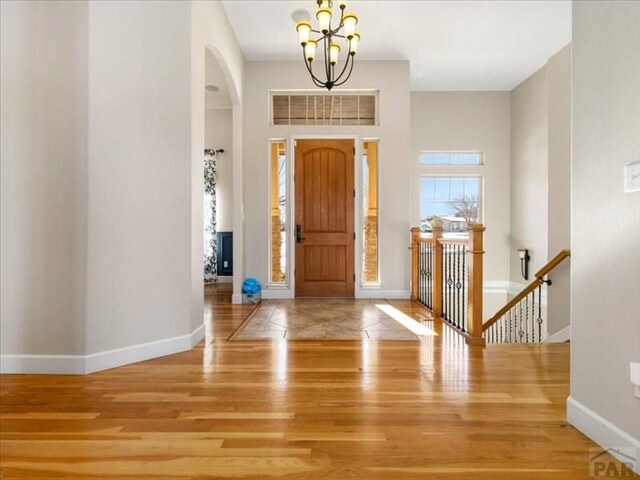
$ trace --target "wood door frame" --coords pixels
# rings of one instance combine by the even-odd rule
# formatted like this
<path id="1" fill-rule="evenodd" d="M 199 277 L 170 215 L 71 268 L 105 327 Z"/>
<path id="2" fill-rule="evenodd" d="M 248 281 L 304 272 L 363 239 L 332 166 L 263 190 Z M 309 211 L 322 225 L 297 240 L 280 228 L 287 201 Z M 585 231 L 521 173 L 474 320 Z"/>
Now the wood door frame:
<path id="1" fill-rule="evenodd" d="M 326 134 L 322 135 L 290 135 L 289 144 L 287 148 L 290 161 L 289 178 L 289 194 L 288 203 L 290 207 L 288 215 L 289 222 L 288 235 L 289 244 L 288 253 L 290 272 L 288 286 L 291 293 L 291 298 L 295 298 L 296 293 L 295 238 L 295 221 L 296 217 L 295 204 L 295 149 L 297 140 L 353 140 L 355 149 L 354 160 L 354 188 L 356 193 L 354 201 L 354 230 L 356 234 L 354 249 L 354 271 L 355 275 L 354 290 L 354 298 L 358 298 L 360 289 L 362 248 L 361 243 L 362 221 L 358 206 L 361 202 L 361 192 L 360 163 L 357 159 L 362 158 L 362 137 L 358 135 L 335 135 Z"/>

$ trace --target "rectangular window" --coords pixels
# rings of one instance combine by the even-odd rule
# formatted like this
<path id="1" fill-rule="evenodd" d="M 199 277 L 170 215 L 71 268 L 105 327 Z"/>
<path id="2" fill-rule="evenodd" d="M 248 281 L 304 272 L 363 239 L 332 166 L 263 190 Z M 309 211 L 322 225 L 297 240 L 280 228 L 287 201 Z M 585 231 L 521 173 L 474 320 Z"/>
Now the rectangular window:
<path id="1" fill-rule="evenodd" d="M 420 165 L 482 165 L 482 152 L 422 152 L 420 156 Z"/>
<path id="2" fill-rule="evenodd" d="M 363 222 L 363 261 L 362 284 L 374 284 L 379 282 L 378 273 L 378 182 L 378 141 L 373 140 L 363 142 L 362 169 L 362 200 Z"/>
<path id="3" fill-rule="evenodd" d="M 420 208 L 422 231 L 431 231 L 431 221 L 438 216 L 443 222 L 443 232 L 464 233 L 470 224 L 481 222 L 482 176 L 422 176 L 420 188 L 421 201 Z"/>
<path id="4" fill-rule="evenodd" d="M 335 93 L 318 95 L 272 93 L 272 125 L 376 125 L 376 103 L 377 95 L 373 93 L 361 94 L 339 94 Z"/>
<path id="5" fill-rule="evenodd" d="M 269 167 L 270 185 L 270 284 L 286 284 L 288 275 L 287 264 L 287 220 L 286 216 L 287 192 L 286 171 L 287 173 L 286 142 L 282 140 L 270 141 L 270 163 Z"/>

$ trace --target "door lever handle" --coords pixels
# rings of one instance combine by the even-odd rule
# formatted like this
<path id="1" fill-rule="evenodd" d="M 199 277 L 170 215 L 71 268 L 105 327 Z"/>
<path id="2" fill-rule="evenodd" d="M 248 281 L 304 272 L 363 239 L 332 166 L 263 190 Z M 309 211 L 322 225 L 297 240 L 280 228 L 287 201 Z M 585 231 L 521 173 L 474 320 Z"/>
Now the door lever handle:
<path id="1" fill-rule="evenodd" d="M 296 227 L 296 243 L 302 243 L 305 239 L 306 238 L 302 237 L 302 228 L 300 224 L 297 224 Z"/>

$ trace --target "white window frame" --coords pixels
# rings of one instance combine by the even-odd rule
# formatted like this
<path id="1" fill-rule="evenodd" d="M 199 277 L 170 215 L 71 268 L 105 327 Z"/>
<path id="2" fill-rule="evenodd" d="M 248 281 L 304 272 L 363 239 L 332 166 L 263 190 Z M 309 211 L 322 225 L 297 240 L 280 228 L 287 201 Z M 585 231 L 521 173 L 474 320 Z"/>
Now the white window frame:
<path id="1" fill-rule="evenodd" d="M 418 162 L 419 166 L 424 167 L 444 167 L 457 168 L 462 167 L 462 168 L 478 166 L 484 166 L 484 153 L 479 150 L 445 150 L 441 151 L 437 150 L 424 150 L 419 153 Z M 468 155 L 470 154 L 479 155 L 479 163 L 451 164 L 452 163 L 444 164 L 423 164 L 420 158 L 424 155 Z"/>
<path id="2" fill-rule="evenodd" d="M 323 91 L 303 89 L 271 89 L 268 95 L 268 125 L 271 127 L 285 127 L 289 128 L 294 127 L 313 128 L 317 130 L 319 128 L 370 128 L 380 126 L 380 90 L 376 89 L 343 89 L 331 91 Z M 341 125 L 337 124 L 331 125 L 274 125 L 273 97 L 280 95 L 332 96 L 370 95 L 375 97 L 374 102 L 375 102 L 374 113 L 375 116 L 373 125 Z M 336 136 L 329 136 L 326 138 L 339 138 L 340 134 Z M 313 138 L 321 138 L 317 136 Z"/>
<path id="3" fill-rule="evenodd" d="M 421 173 L 418 189 L 419 200 L 418 213 L 421 218 L 422 194 L 421 181 L 426 178 L 477 178 L 479 181 L 479 189 L 477 202 L 478 204 L 478 212 L 479 218 L 478 220 L 481 224 L 484 220 L 484 175 L 480 173 L 468 173 L 453 172 L 449 173 Z M 439 165 L 442 167 L 444 166 L 449 167 L 454 167 L 457 165 Z M 437 202 L 441 204 L 446 202 Z"/>
<path id="4" fill-rule="evenodd" d="M 285 194 L 286 198 L 285 205 L 285 217 L 288 224 L 290 220 L 291 184 L 290 176 L 292 168 L 291 163 L 291 151 L 289 144 L 289 140 L 285 138 L 270 138 L 267 143 L 267 156 L 268 160 L 267 165 L 267 189 L 269 202 L 267 202 L 267 218 L 269 229 L 267 246 L 268 272 L 267 270 L 268 280 L 267 284 L 269 289 L 274 290 L 289 290 L 292 284 L 292 276 L 293 274 L 291 258 L 291 229 L 287 227 L 285 231 L 286 251 L 286 271 L 285 282 L 281 283 L 274 283 L 271 276 L 272 270 L 272 250 L 271 219 L 271 177 L 272 173 L 271 162 L 271 152 L 272 144 L 277 143 L 285 143 Z"/>
<path id="5" fill-rule="evenodd" d="M 359 177 L 356 183 L 357 193 L 356 198 L 359 202 L 358 207 L 359 212 L 355 217 L 360 220 L 356 223 L 361 239 L 359 247 L 360 263 L 358 267 L 360 270 L 356 277 L 359 279 L 359 287 L 364 290 L 369 289 L 379 289 L 381 286 L 381 267 L 380 244 L 380 178 L 381 140 L 378 138 L 369 138 L 365 137 L 360 139 L 359 149 L 356 147 L 356 153 L 359 153 L 359 159 L 356 171 Z M 364 174 L 362 162 L 365 151 L 364 144 L 370 142 L 375 142 L 377 145 L 377 177 L 376 175 L 378 220 L 377 231 L 377 282 L 364 282 L 364 231 L 365 223 L 364 212 L 362 208 L 364 189 Z M 356 248 L 356 254 L 359 249 Z"/>

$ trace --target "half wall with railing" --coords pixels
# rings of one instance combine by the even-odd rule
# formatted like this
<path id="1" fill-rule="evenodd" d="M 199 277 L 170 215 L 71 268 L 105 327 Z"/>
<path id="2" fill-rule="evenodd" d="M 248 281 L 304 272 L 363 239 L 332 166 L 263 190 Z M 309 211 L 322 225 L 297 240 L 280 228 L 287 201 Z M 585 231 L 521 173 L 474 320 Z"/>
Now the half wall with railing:
<path id="1" fill-rule="evenodd" d="M 543 302 L 543 287 L 552 283 L 546 276 L 571 254 L 564 249 L 535 274 L 535 279 L 490 318 L 483 322 L 483 239 L 485 228 L 481 223 L 469 226 L 468 237 L 447 238 L 441 226 L 433 226 L 431 233 L 423 234 L 418 227 L 412 228 L 412 284 L 411 297 L 429 310 L 434 318 L 444 322 L 465 336 L 467 343 L 477 344 L 492 343 L 536 343 L 542 341 L 545 309 Z"/>

